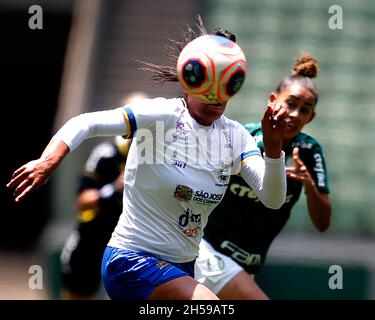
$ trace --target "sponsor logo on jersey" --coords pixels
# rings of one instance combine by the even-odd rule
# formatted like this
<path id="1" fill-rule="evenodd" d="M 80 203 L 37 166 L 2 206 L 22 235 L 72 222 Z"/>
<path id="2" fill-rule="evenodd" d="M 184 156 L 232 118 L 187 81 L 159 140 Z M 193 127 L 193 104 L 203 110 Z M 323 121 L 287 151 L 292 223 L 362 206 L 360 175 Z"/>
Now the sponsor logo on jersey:
<path id="1" fill-rule="evenodd" d="M 306 142 L 295 142 L 293 143 L 292 143 L 291 147 L 294 148 L 294 147 L 298 147 L 302 149 L 312 149 L 313 145 L 312 143 Z"/>
<path id="2" fill-rule="evenodd" d="M 193 195 L 193 189 L 187 186 L 183 185 L 177 185 L 175 190 L 174 193 L 174 198 L 175 198 L 180 201 L 185 201 L 187 202 L 191 200 Z"/>
<path id="3" fill-rule="evenodd" d="M 185 212 L 185 213 L 179 216 L 178 220 L 178 224 L 180 228 L 186 236 L 191 237 L 196 237 L 198 234 L 201 228 L 201 214 L 194 214 L 192 210 L 188 208 Z"/>
<path id="4" fill-rule="evenodd" d="M 233 149 L 233 147 L 231 141 L 231 137 L 229 131 L 226 131 L 226 129 L 223 133 L 225 138 L 226 144 L 225 142 L 224 148 L 229 148 Z"/>
<path id="5" fill-rule="evenodd" d="M 173 165 L 179 168 L 185 169 L 186 165 L 187 165 L 186 162 L 181 161 L 173 159 L 172 160 L 172 165 Z"/>
<path id="6" fill-rule="evenodd" d="M 316 160 L 315 165 L 313 169 L 315 172 L 317 176 L 317 183 L 319 187 L 325 187 L 325 173 L 323 165 L 323 161 L 322 157 L 319 153 L 315 153 L 314 156 L 315 162 Z"/>
<path id="7" fill-rule="evenodd" d="M 184 169 L 186 166 L 187 165 L 186 162 L 182 161 L 176 159 L 177 155 L 177 151 L 174 151 L 172 156 L 171 161 L 172 165 L 177 167 L 180 168 Z"/>
<path id="8" fill-rule="evenodd" d="M 249 199 L 253 199 L 256 202 L 260 202 L 260 200 L 257 195 L 255 191 L 250 188 L 249 186 L 241 185 L 236 183 L 232 183 L 229 188 L 230 191 L 234 194 L 242 198 L 247 196 Z"/>
<path id="9" fill-rule="evenodd" d="M 236 183 L 232 183 L 229 188 L 230 191 L 235 195 L 242 198 L 246 197 L 255 201 L 256 202 L 260 202 L 260 200 L 255 191 L 252 189 L 247 185 L 241 185 Z M 285 203 L 289 203 L 293 197 L 293 194 L 287 194 L 286 197 Z"/>
<path id="10" fill-rule="evenodd" d="M 213 193 L 207 192 L 203 190 L 198 190 L 200 191 L 196 191 L 193 198 L 193 201 L 203 204 L 210 205 L 215 205 L 219 203 L 222 200 L 224 193 Z"/>

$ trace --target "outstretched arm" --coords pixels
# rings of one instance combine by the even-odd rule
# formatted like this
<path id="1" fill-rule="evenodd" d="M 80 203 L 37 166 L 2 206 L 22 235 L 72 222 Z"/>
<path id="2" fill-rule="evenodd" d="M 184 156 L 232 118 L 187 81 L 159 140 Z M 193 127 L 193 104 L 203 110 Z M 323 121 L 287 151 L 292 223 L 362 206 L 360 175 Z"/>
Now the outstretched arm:
<path id="1" fill-rule="evenodd" d="M 294 147 L 293 152 L 293 156 L 295 167 L 287 167 L 287 176 L 291 178 L 302 182 L 305 190 L 307 205 L 309 214 L 312 221 L 314 225 L 319 231 L 323 232 L 328 228 L 330 224 L 331 212 L 332 208 L 328 194 L 319 192 L 314 180 L 311 176 L 305 165 L 299 157 L 299 149 Z"/>
<path id="2" fill-rule="evenodd" d="M 8 188 L 14 188 L 15 201 L 20 202 L 31 193 L 47 182 L 52 173 L 70 151 L 77 147 L 81 142 L 88 138 L 96 136 L 102 136 L 123 135 L 127 133 L 128 129 L 121 109 L 113 109 L 115 110 L 104 111 L 82 114 L 69 120 L 56 134 L 51 140 L 43 152 L 40 158 L 29 162 L 18 169 L 13 173 L 11 181 L 7 185 Z"/>
<path id="3" fill-rule="evenodd" d="M 286 186 L 285 163 L 284 153 L 282 150 L 282 138 L 286 125 L 285 121 L 286 115 L 286 110 L 281 105 L 269 104 L 267 107 L 262 120 L 262 127 L 264 147 L 265 151 L 264 160 L 260 156 L 254 155 L 244 160 L 241 167 L 241 175 L 248 184 L 257 194 L 259 198 L 265 206 L 274 209 L 279 209 L 285 201 L 286 193 Z"/>

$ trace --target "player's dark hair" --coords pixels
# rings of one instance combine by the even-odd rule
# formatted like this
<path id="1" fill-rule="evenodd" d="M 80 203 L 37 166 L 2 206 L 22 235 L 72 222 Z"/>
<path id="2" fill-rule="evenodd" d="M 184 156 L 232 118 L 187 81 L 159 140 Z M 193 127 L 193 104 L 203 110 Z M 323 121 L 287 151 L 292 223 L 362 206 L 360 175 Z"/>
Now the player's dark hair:
<path id="1" fill-rule="evenodd" d="M 291 75 L 285 77 L 279 84 L 276 90 L 278 94 L 292 85 L 292 84 L 297 83 L 305 88 L 315 95 L 315 104 L 317 104 L 319 95 L 316 87 L 312 79 L 316 77 L 319 72 L 319 65 L 316 59 L 307 53 L 303 53 L 295 62 L 293 66 Z"/>
<path id="2" fill-rule="evenodd" d="M 195 28 L 188 25 L 183 33 L 183 40 L 179 41 L 174 39 L 169 39 L 169 44 L 165 46 L 166 51 L 171 61 L 172 66 L 161 65 L 157 65 L 152 63 L 138 60 L 138 62 L 142 64 L 141 70 L 151 72 L 151 75 L 147 78 L 154 81 L 158 83 L 173 82 L 178 82 L 178 79 L 176 67 L 178 58 L 182 50 L 188 43 L 197 38 L 204 35 L 212 34 L 224 37 L 236 43 L 236 36 L 232 33 L 220 27 L 217 28 L 211 33 L 208 32 L 200 15 L 197 15 L 197 23 L 195 24 Z"/>

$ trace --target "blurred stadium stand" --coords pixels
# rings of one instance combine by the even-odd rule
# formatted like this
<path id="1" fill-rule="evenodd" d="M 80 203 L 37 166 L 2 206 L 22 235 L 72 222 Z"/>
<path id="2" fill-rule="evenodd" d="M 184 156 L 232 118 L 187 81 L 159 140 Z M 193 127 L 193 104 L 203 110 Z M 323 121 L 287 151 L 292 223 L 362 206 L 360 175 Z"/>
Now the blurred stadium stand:
<path id="1" fill-rule="evenodd" d="M 245 86 L 227 108 L 226 115 L 242 123 L 259 120 L 270 92 L 289 71 L 295 59 L 305 50 L 320 60 L 321 72 L 316 81 L 320 94 L 316 119 L 304 130 L 318 139 L 323 147 L 328 167 L 332 202 L 334 208 L 331 226 L 326 233 L 320 234 L 314 230 L 309 220 L 303 195 L 293 211 L 290 221 L 271 247 L 265 268 L 257 278 L 271 298 L 280 299 L 375 299 L 375 256 L 374 252 L 375 218 L 374 184 L 375 178 L 375 150 L 372 145 L 375 124 L 375 111 L 372 103 L 375 99 L 375 2 L 368 0 L 336 0 L 330 4 L 323 0 L 310 1 L 290 0 L 216 0 L 176 2 L 172 0 L 155 1 L 147 0 L 103 0 L 77 1 L 68 9 L 59 1 L 44 0 L 39 3 L 44 9 L 56 2 L 56 9 L 72 10 L 73 15 L 54 130 L 71 117 L 82 112 L 109 108 L 119 103 L 125 95 L 135 90 L 142 90 L 153 96 L 175 96 L 181 93 L 178 85 L 157 86 L 145 79 L 146 74 L 138 69 L 137 59 L 160 63 L 169 63 L 162 49 L 168 38 L 179 38 L 184 25 L 195 23 L 195 15 L 200 12 L 210 29 L 219 25 L 234 32 L 248 59 L 249 71 Z M 95 140 L 86 142 L 67 158 L 50 181 L 52 221 L 45 230 L 34 253 L 34 260 L 46 266 L 48 271 L 46 296 L 57 299 L 59 282 L 56 276 L 58 253 L 61 245 L 75 221 L 74 202 L 78 175 Z M 328 290 L 329 269 L 330 265 L 342 265 L 344 274 L 344 290 Z M 328 7 L 333 4 L 342 5 L 344 17 L 344 30 L 330 30 Z M 19 10 L 26 11 L 29 1 L 18 1 Z"/>

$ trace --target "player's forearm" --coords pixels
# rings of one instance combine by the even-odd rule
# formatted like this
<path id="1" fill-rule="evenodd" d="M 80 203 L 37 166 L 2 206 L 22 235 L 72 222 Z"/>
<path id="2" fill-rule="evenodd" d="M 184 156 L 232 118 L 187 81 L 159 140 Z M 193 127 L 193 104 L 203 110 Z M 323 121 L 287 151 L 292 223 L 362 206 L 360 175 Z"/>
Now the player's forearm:
<path id="1" fill-rule="evenodd" d="M 305 186 L 305 190 L 307 201 L 307 206 L 311 220 L 317 229 L 322 232 L 326 230 L 329 227 L 330 223 L 332 206 L 328 197 L 328 194 L 324 194 L 320 193 L 314 184 L 310 184 L 307 186 Z"/>
<path id="2" fill-rule="evenodd" d="M 46 164 L 46 169 L 50 170 L 49 173 L 53 171 L 68 153 L 78 146 L 81 142 L 90 137 L 99 136 L 122 134 L 126 133 L 127 128 L 125 120 L 119 109 L 104 111 L 82 114 L 71 119 L 55 134 L 45 149 L 40 159 Z"/>
<path id="3" fill-rule="evenodd" d="M 241 171 L 241 175 L 249 185 L 257 194 L 262 203 L 268 208 L 279 209 L 285 201 L 286 193 L 286 182 L 284 153 L 282 151 L 282 156 L 276 159 L 272 159 L 265 156 L 264 161 L 260 157 L 254 156 L 243 164 Z"/>
<path id="4" fill-rule="evenodd" d="M 278 209 L 284 204 L 286 196 L 287 184 L 286 186 L 285 163 L 285 157 L 283 151 L 278 158 L 271 159 L 266 156 L 264 157 L 266 165 L 265 173 L 263 178 L 263 182 L 262 186 L 261 193 L 263 199 L 263 203 L 270 208 L 274 209 Z"/>
<path id="5" fill-rule="evenodd" d="M 99 189 L 92 188 L 83 190 L 79 195 L 77 199 L 77 208 L 79 212 L 87 210 L 91 210 L 98 211 L 101 207 L 106 206 L 107 203 L 115 203 L 121 200 L 122 190 L 117 186 L 116 180 L 111 183 L 105 185 Z"/>
<path id="6" fill-rule="evenodd" d="M 96 211 L 97 210 L 99 206 L 100 190 L 98 189 L 84 189 L 79 195 L 77 199 L 77 208 L 79 212 L 87 210 L 92 210 Z"/>
<path id="7" fill-rule="evenodd" d="M 62 161 L 69 152 L 69 148 L 63 141 L 59 140 L 52 139 L 47 146 L 43 152 L 40 158 L 41 162 L 45 164 L 45 170 L 47 170 L 49 175 Z"/>
<path id="8" fill-rule="evenodd" d="M 282 145 L 281 141 L 278 143 L 269 143 L 265 142 L 264 145 L 264 152 L 267 157 L 272 159 L 276 159 L 281 157 L 282 155 Z"/>

